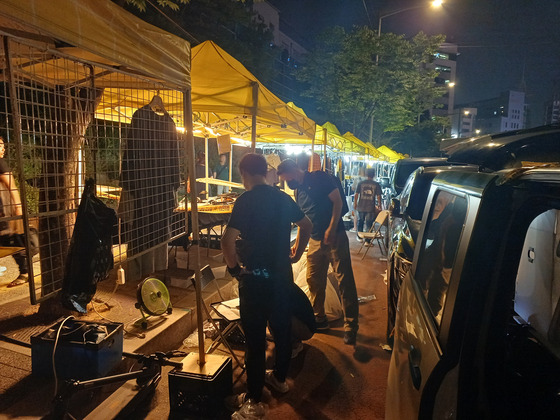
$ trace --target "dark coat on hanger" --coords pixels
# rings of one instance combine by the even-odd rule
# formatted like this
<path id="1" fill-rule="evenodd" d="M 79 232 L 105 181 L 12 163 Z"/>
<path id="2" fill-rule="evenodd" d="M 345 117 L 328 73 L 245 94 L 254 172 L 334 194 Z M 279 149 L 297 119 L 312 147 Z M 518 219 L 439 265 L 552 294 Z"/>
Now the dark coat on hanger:
<path id="1" fill-rule="evenodd" d="M 125 220 L 125 239 L 128 244 L 127 254 L 132 255 L 160 244 L 169 239 L 171 233 L 169 227 L 176 204 L 176 192 L 180 183 L 179 157 L 178 138 L 175 124 L 169 114 L 165 113 L 161 114 L 155 112 L 147 105 L 135 111 L 125 140 L 121 173 L 121 184 L 125 198 L 132 220 Z"/>

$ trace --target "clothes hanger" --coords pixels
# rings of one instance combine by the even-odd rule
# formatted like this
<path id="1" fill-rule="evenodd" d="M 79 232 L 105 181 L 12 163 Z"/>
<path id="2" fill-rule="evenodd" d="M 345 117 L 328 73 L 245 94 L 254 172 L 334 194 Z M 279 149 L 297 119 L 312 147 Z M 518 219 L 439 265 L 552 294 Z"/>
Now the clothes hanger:
<path id="1" fill-rule="evenodd" d="M 160 115 L 164 115 L 166 112 L 163 102 L 162 98 L 159 95 L 159 89 L 148 105 L 154 112 L 159 114 Z"/>

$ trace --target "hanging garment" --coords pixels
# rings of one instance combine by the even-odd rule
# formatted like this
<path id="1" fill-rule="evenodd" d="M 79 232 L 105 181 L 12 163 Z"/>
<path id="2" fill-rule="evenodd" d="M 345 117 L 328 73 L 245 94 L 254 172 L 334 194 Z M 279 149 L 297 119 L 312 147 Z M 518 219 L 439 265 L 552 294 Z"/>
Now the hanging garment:
<path id="1" fill-rule="evenodd" d="M 176 127 L 168 113 L 156 113 L 147 105 L 137 110 L 134 114 L 125 140 L 121 174 L 122 200 L 119 206 L 119 211 L 124 223 L 124 237 L 128 245 L 127 254 L 130 256 L 161 244 L 171 238 L 170 225 L 173 211 L 177 204 L 176 193 L 180 183 L 178 142 Z"/>

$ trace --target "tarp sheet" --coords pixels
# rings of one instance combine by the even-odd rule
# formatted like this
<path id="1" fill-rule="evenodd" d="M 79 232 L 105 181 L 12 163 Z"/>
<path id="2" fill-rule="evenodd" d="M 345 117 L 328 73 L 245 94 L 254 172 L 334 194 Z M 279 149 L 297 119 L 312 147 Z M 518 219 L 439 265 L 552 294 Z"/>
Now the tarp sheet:
<path id="1" fill-rule="evenodd" d="M 270 143 L 284 143 L 286 139 L 294 139 L 293 144 L 300 138 L 304 144 L 315 135 L 315 123 L 301 112 L 285 103 L 272 93 L 238 61 L 212 41 L 206 41 L 192 49 L 192 102 L 195 127 L 211 129 L 210 136 L 216 131 L 249 140 L 251 133 L 251 117 L 255 111 L 257 118 L 257 142 Z M 255 89 L 258 89 L 256 108 L 254 101 Z"/>
<path id="2" fill-rule="evenodd" d="M 69 52 L 89 61 L 106 65 L 117 66 L 122 69 L 132 69 L 136 73 L 173 84 L 175 89 L 184 90 L 190 86 L 190 46 L 188 42 L 145 22 L 108 0 L 0 0 L 0 25 L 2 30 L 21 35 L 20 31 L 55 39 L 59 45 L 61 40 Z"/>

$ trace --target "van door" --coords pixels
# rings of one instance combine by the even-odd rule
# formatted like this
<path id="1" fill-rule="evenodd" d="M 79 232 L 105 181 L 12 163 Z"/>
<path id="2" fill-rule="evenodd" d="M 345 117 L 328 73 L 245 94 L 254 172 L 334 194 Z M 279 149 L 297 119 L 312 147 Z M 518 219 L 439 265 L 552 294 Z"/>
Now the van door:
<path id="1" fill-rule="evenodd" d="M 433 400 L 444 375 L 441 370 L 435 374 L 445 349 L 445 342 L 440 338 L 447 336 L 442 329 L 442 322 L 447 310 L 450 315 L 452 303 L 446 304 L 453 270 L 467 214 L 467 197 L 443 190 L 439 190 L 434 193 L 429 213 L 423 217 L 426 223 L 416 250 L 415 265 L 404 280 L 399 297 L 393 352 L 389 370 L 387 396 L 386 419 L 413 419 L 432 415 Z"/>

